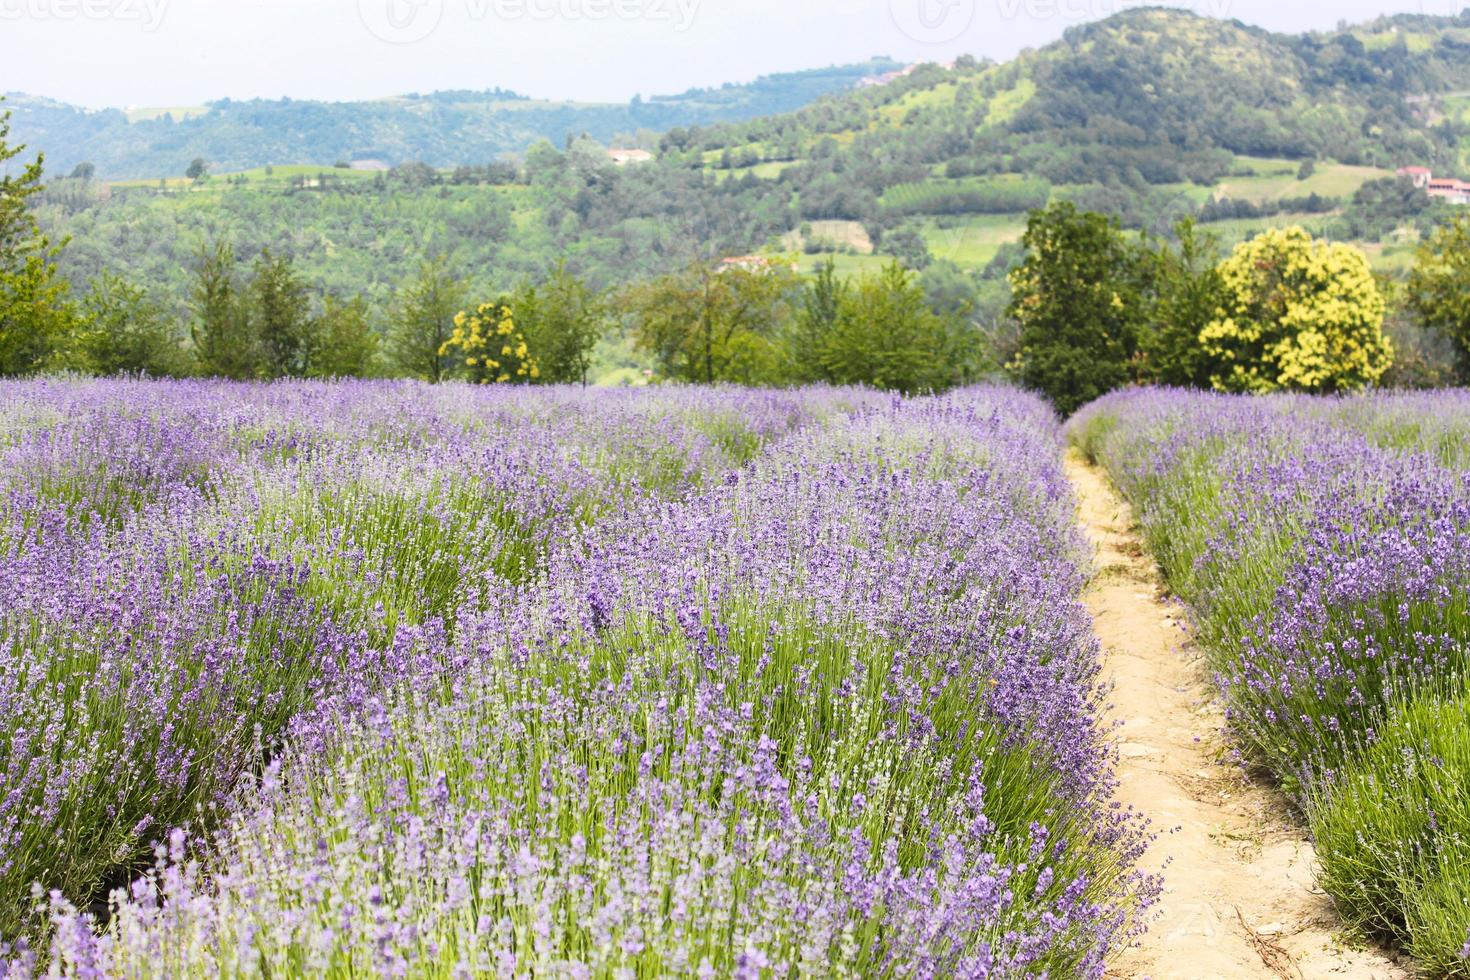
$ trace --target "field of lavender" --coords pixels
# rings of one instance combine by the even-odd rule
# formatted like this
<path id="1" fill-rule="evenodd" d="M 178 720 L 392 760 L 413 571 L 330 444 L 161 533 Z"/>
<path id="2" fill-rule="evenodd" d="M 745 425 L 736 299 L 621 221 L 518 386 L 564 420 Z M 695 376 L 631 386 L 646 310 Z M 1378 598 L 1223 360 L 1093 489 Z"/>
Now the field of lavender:
<path id="1" fill-rule="evenodd" d="M 1250 398 L 1151 390 L 1112 395 L 1083 410 L 1069 425 L 1074 441 L 1106 470 L 1133 506 L 1144 535 L 1174 591 L 1186 602 L 1225 699 L 1230 727 L 1246 763 L 1263 767 L 1288 790 L 1310 827 L 1322 868 L 1322 883 L 1350 924 L 1407 949 L 1432 977 L 1470 977 L 1470 683 L 1470 394 L 1378 395 L 1342 399 Z"/>
<path id="2" fill-rule="evenodd" d="M 1147 828 L 1112 803 L 1112 752 L 1100 716 L 1099 650 L 1080 598 L 1089 558 L 1061 468 L 1062 433 L 1051 410 L 1034 397 L 994 388 L 910 401 L 858 390 L 499 391 L 460 386 L 29 381 L 0 383 L 0 959 L 6 976 L 796 976 L 1102 976 L 1104 959 L 1137 935 L 1158 883 L 1136 870 Z"/>

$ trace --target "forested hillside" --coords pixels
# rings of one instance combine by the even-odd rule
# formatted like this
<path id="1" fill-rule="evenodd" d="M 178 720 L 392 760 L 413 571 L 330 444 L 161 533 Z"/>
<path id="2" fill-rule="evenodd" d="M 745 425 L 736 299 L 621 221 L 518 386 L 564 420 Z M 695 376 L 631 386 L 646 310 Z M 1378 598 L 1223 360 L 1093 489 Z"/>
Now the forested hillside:
<path id="1" fill-rule="evenodd" d="M 391 166 L 416 160 L 440 167 L 489 162 L 505 154 L 520 154 L 542 139 L 561 145 L 570 136 L 585 134 L 606 142 L 617 136 L 791 112 L 826 94 L 851 89 L 860 78 L 901 67 L 881 57 L 865 63 L 762 77 L 751 83 L 701 89 L 622 104 L 540 101 L 500 89 L 412 94 L 370 102 L 338 103 L 292 100 L 216 101 L 205 106 L 156 110 L 88 110 L 16 92 L 8 97 L 15 137 L 46 152 L 53 171 L 69 172 L 81 163 L 92 163 L 98 176 L 117 179 L 181 175 L 195 157 L 204 159 L 217 172 L 287 164 L 330 165 L 340 160 L 374 160 Z"/>
<path id="2" fill-rule="evenodd" d="M 516 165 L 489 166 L 471 142 L 446 140 L 443 147 L 421 162 L 373 176 L 322 166 L 184 180 L 111 183 L 55 179 L 39 206 L 47 230 L 73 240 L 61 259 L 71 280 L 82 283 L 107 267 L 163 287 L 180 308 L 198 249 L 224 236 L 246 261 L 265 249 L 291 256 L 317 288 L 384 297 L 428 255 L 443 255 L 453 273 L 483 289 L 504 289 L 563 260 L 598 287 L 682 267 L 692 259 L 757 252 L 835 257 L 842 273 L 871 270 L 891 256 L 932 273 L 948 291 L 996 309 L 1004 305 L 1004 272 L 1016 257 L 1027 210 L 1061 200 L 1120 217 L 1125 226 L 1166 236 L 1178 218 L 1194 215 L 1229 245 L 1270 226 L 1289 224 L 1363 243 L 1380 269 L 1401 269 L 1415 240 L 1454 210 L 1395 180 L 1394 168 L 1415 163 L 1454 173 L 1470 132 L 1470 18 L 1397 17 L 1326 35 L 1284 36 L 1175 11 L 1135 10 L 1069 31 L 1061 41 L 1002 65 L 964 59 L 952 66 L 924 65 L 887 85 L 831 94 L 797 111 L 711 126 L 671 126 L 658 140 L 656 160 L 617 168 L 594 138 L 534 145 Z M 696 106 L 733 113 L 792 95 L 791 83 L 772 81 L 766 87 L 732 88 L 619 109 L 615 129 Z M 452 118 L 465 95 L 421 98 L 426 120 Z M 293 103 L 304 119 L 319 111 L 321 132 L 354 131 L 325 108 Z M 817 87 L 836 81 L 843 70 L 786 78 Z M 200 122 L 156 123 L 184 134 Z M 551 110 L 526 102 L 527 119 Z M 289 107 L 250 109 L 265 117 Z"/>

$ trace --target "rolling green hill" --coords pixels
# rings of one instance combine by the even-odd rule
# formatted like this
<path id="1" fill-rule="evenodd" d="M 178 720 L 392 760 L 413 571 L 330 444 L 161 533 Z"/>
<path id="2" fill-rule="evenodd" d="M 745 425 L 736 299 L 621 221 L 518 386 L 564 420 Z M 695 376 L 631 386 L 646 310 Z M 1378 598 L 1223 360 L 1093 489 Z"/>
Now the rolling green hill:
<path id="1" fill-rule="evenodd" d="M 1026 210 L 1059 199 L 1118 215 L 1129 226 L 1161 235 L 1186 214 L 1209 223 L 1227 246 L 1267 226 L 1292 223 L 1365 244 L 1381 269 L 1400 269 L 1415 237 L 1449 210 L 1394 183 L 1395 167 L 1420 163 L 1451 174 L 1470 153 L 1470 18 L 1396 17 L 1337 32 L 1290 37 L 1176 11 L 1136 9 L 1069 31 L 1055 44 L 1000 65 L 965 58 L 951 66 L 923 65 L 885 86 L 842 89 L 792 111 L 736 121 L 667 127 L 651 163 L 617 168 L 594 140 L 533 147 L 516 166 L 448 169 L 448 163 L 484 162 L 483 156 L 439 157 L 443 170 L 409 167 L 374 176 L 317 166 L 159 184 L 171 171 L 154 171 L 141 183 L 58 182 L 40 205 L 47 229 L 73 239 L 63 261 L 77 282 L 112 267 L 182 298 L 194 252 L 207 240 L 227 235 L 246 259 L 265 247 L 292 255 L 321 288 L 387 297 L 426 254 L 443 254 L 477 288 L 503 288 L 562 259 L 599 286 L 669 269 L 699 255 L 803 251 L 807 265 L 833 253 L 847 272 L 870 268 L 894 254 L 915 266 L 946 259 L 982 291 L 994 291 L 1024 227 Z M 681 95 L 670 105 L 751 106 L 772 95 L 726 89 Z M 346 144 L 353 129 L 319 106 L 321 130 Z M 466 93 L 443 93 L 417 101 L 469 113 Z M 212 115 L 190 120 L 143 123 L 186 131 Z M 500 116 L 546 112 L 529 102 Z M 290 107 L 272 103 L 254 110 L 264 118 Z"/>
<path id="2" fill-rule="evenodd" d="M 370 102 L 338 103 L 290 100 L 216 101 L 205 106 L 93 111 L 18 93 L 7 96 L 15 138 L 47 153 L 53 171 L 65 173 L 84 161 L 93 163 L 99 176 L 118 179 L 181 175 L 192 159 L 202 157 L 219 172 L 289 164 L 329 166 L 340 160 L 377 160 L 389 165 L 420 161 L 439 167 L 486 163 L 507 154 L 520 154 L 542 139 L 561 145 L 569 135 L 588 134 L 605 142 L 619 135 L 791 112 L 824 95 L 852 88 L 860 78 L 901 66 L 881 57 L 865 63 L 762 77 L 748 84 L 734 84 L 619 104 L 540 101 L 497 89 L 413 94 Z"/>

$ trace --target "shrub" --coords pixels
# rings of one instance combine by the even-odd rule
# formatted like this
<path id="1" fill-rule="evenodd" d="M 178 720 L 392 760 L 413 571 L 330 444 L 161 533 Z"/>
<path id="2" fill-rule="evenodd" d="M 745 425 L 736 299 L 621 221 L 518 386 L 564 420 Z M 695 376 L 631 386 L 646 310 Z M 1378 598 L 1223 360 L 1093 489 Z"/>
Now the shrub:
<path id="1" fill-rule="evenodd" d="M 1269 231 L 1241 245 L 1220 265 L 1224 302 L 1221 316 L 1205 326 L 1199 337 L 1210 364 L 1211 385 L 1221 390 L 1262 393 L 1276 391 L 1333 392 L 1357 390 L 1377 382 L 1392 364 L 1392 347 L 1382 331 L 1385 305 L 1363 252 L 1350 246 L 1316 241 L 1302 228 Z"/>
<path id="2" fill-rule="evenodd" d="M 1470 696 L 1423 700 L 1401 706 L 1377 734 L 1379 739 L 1349 765 L 1340 781 L 1323 791 L 1308 812 L 1322 867 L 1321 882 L 1351 924 L 1404 945 L 1432 977 L 1470 977 L 1470 961 L 1462 955 L 1470 929 Z"/>

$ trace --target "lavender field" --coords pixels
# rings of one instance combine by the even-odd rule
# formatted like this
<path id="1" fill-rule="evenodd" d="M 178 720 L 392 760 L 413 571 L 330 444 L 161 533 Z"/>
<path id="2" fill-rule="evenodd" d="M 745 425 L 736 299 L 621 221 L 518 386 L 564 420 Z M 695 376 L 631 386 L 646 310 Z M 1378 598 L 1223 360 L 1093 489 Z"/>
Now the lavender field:
<path id="1" fill-rule="evenodd" d="M 1326 399 L 1299 397 L 1248 398 L 1169 391 L 1114 394 L 1085 409 L 1069 426 L 1082 451 L 1103 465 L 1135 508 L 1144 536 L 1172 588 L 1186 603 L 1226 704 L 1229 728 L 1243 763 L 1263 770 L 1290 793 L 1311 831 L 1321 865 L 1320 882 L 1346 920 L 1362 934 L 1404 947 L 1430 977 L 1470 977 L 1470 692 L 1465 673 L 1470 654 L 1470 396 L 1463 392 Z"/>
<path id="2" fill-rule="evenodd" d="M 1148 828 L 1112 801 L 1114 778 L 1097 643 L 1080 599 L 1091 557 L 1077 530 L 1057 418 L 1038 398 L 999 388 L 907 400 L 860 390 L 508 391 L 408 383 L 270 384 L 51 381 L 0 383 L 0 930 L 6 976 L 853 976 L 1092 977 L 1139 932 L 1158 883 L 1137 869 Z"/>

